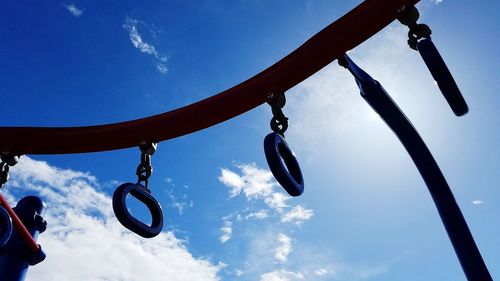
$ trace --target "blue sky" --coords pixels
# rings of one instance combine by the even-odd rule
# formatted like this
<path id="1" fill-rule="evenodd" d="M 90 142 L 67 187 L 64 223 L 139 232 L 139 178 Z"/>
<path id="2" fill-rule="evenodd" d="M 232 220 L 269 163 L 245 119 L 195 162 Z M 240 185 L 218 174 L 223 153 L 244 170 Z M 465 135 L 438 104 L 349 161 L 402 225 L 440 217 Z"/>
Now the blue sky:
<path id="1" fill-rule="evenodd" d="M 288 92 L 285 113 L 291 119 L 287 139 L 299 159 L 305 179 L 304 196 L 290 199 L 270 176 L 261 143 L 269 131 L 270 108 L 266 104 L 217 126 L 160 144 L 153 160 L 152 192 L 162 205 L 166 221 L 163 234 L 146 242 L 121 227 L 112 215 L 110 195 L 121 182 L 134 181 L 139 157 L 138 149 L 71 155 L 27 155 L 12 170 L 12 178 L 3 191 L 12 202 L 27 194 L 39 195 L 47 201 L 49 229 L 38 239 L 48 254 L 47 260 L 29 270 L 28 280 L 67 280 L 246 280 L 275 281 L 314 280 L 466 280 L 428 192 L 414 165 L 395 136 L 364 102 L 348 72 L 333 63 Z M 165 112 L 210 96 L 245 80 L 282 58 L 327 25 L 357 5 L 361 1 L 200 1 L 41 1 L 4 1 L 0 3 L 0 86 L 3 104 L 0 114 L 0 126 L 74 126 L 119 122 Z M 406 29 L 396 22 L 349 53 L 352 58 L 383 84 L 416 127 L 434 155 L 454 193 L 492 275 L 500 277 L 500 228 L 497 223 L 500 212 L 500 141 L 498 81 L 498 3 L 494 1 L 420 1 L 421 21 L 433 28 L 433 39 L 454 75 L 471 109 L 468 115 L 457 119 L 439 92 L 418 54 L 406 46 Z M 132 211 L 145 218 L 144 209 L 132 204 Z"/>

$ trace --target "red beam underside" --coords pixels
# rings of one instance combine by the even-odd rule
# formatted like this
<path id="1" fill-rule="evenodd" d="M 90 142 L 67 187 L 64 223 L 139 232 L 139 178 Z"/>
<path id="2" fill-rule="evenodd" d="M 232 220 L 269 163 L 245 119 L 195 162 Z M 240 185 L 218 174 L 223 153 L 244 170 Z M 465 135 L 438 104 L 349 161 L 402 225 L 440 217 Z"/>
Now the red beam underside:
<path id="1" fill-rule="evenodd" d="M 165 113 L 141 119 L 118 123 L 104 125 L 80 127 L 0 127 L 0 152 L 8 151 L 14 154 L 62 154 L 104 151 L 137 146 L 143 141 L 159 142 L 195 132 L 227 120 L 250 110 L 269 100 L 269 94 L 273 92 L 284 92 L 306 79 L 339 57 L 347 51 L 357 46 L 378 32 L 397 18 L 403 10 L 416 4 L 420 0 L 366 0 L 351 11 L 319 32 L 294 51 L 270 67 L 246 81 L 218 94 L 190 105 Z"/>

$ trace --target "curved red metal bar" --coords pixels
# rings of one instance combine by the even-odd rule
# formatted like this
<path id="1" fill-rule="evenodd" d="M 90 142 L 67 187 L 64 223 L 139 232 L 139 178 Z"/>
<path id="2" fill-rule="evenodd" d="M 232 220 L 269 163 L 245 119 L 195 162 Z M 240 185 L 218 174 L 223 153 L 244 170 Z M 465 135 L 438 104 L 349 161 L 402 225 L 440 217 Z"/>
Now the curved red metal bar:
<path id="1" fill-rule="evenodd" d="M 360 44 L 392 22 L 408 8 L 416 4 L 420 0 L 366 0 L 348 13 L 319 32 L 294 51 L 270 67 L 246 81 L 216 95 L 184 107 L 168 112 L 146 118 L 124 122 L 104 125 L 80 127 L 0 127 L 0 151 L 18 155 L 25 154 L 62 154 L 104 151 L 137 146 L 143 141 L 159 142 L 191 133 L 220 123 L 252 109 L 272 99 L 271 93 L 285 92 L 321 69 L 349 50 Z"/>

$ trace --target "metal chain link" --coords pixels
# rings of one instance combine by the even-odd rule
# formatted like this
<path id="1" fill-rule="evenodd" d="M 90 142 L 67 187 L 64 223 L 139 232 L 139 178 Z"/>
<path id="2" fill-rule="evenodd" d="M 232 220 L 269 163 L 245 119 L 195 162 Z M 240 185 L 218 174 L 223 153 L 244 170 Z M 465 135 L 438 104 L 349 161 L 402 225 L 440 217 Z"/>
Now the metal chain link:
<path id="1" fill-rule="evenodd" d="M 9 177 L 9 166 L 7 163 L 3 162 L 1 162 L 0 165 L 0 188 L 8 181 Z"/>
<path id="2" fill-rule="evenodd" d="M 408 44 L 412 49 L 417 50 L 418 40 L 425 38 L 429 38 L 432 32 L 429 26 L 425 24 L 417 24 L 419 17 L 419 13 L 417 8 L 413 6 L 404 16 L 397 18 L 401 23 L 409 27 L 408 38 Z"/>
<path id="3" fill-rule="evenodd" d="M 422 39 L 423 38 L 429 38 L 432 32 L 429 26 L 428 26 L 424 24 L 416 24 L 414 28 L 410 28 L 409 32 L 408 33 L 408 44 L 413 50 L 417 50 L 418 40 Z"/>
<path id="4" fill-rule="evenodd" d="M 2 188 L 4 184 L 8 181 L 9 177 L 9 174 L 10 166 L 13 166 L 17 164 L 20 156 L 16 156 L 6 152 L 3 152 L 0 157 L 1 160 L 0 165 L 0 189 Z"/>
<path id="5" fill-rule="evenodd" d="M 282 110 L 286 103 L 286 99 L 284 93 L 279 93 L 274 100 L 268 102 L 268 104 L 270 104 L 272 110 L 273 116 L 270 122 L 270 126 L 273 131 L 283 136 L 288 127 L 288 119 L 284 114 Z"/>
<path id="6" fill-rule="evenodd" d="M 138 178 L 137 180 L 137 184 L 141 184 L 141 182 L 145 182 L 143 185 L 147 191 L 149 191 L 149 179 L 153 171 L 151 160 L 151 156 L 155 153 L 157 147 L 157 143 L 147 142 L 143 142 L 139 147 L 141 151 L 141 155 L 140 157 L 141 161 L 136 170 L 136 174 Z"/>

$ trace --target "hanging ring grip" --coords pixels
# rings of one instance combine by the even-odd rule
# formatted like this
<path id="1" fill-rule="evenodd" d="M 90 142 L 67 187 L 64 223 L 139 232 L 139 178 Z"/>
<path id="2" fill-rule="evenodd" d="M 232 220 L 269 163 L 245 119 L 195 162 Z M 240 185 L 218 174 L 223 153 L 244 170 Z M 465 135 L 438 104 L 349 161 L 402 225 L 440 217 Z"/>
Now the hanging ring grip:
<path id="1" fill-rule="evenodd" d="M 276 179 L 288 193 L 290 196 L 300 196 L 304 190 L 304 183 L 301 170 L 295 155 L 283 137 L 278 133 L 274 132 L 267 135 L 264 140 L 264 145 L 265 155 L 271 171 Z"/>
<path id="2" fill-rule="evenodd" d="M 429 37 L 419 41 L 417 45 L 417 49 L 438 86 L 443 95 L 456 116 L 462 116 L 468 112 L 468 106 L 454 79 L 442 57 L 429 36 Z"/>
<path id="3" fill-rule="evenodd" d="M 419 14 L 417 8 L 413 6 L 408 10 L 406 14 L 398 18 L 401 23 L 409 27 L 408 36 L 408 43 L 411 49 L 418 51 L 423 59 L 432 76 L 449 105 L 456 116 L 462 116 L 468 112 L 468 106 L 455 81 L 446 64 L 431 39 L 432 30 L 425 24 L 418 24 Z"/>
<path id="4" fill-rule="evenodd" d="M 145 238 L 151 238 L 156 236 L 161 232 L 163 225 L 163 215 L 161 207 L 155 198 L 140 184 L 128 183 L 124 183 L 115 190 L 112 200 L 113 208 L 115 214 L 119 222 L 125 227 L 135 233 Z M 151 225 L 148 225 L 135 218 L 128 210 L 126 203 L 126 198 L 128 194 L 134 197 L 145 205 L 149 209 L 152 219 Z"/>

